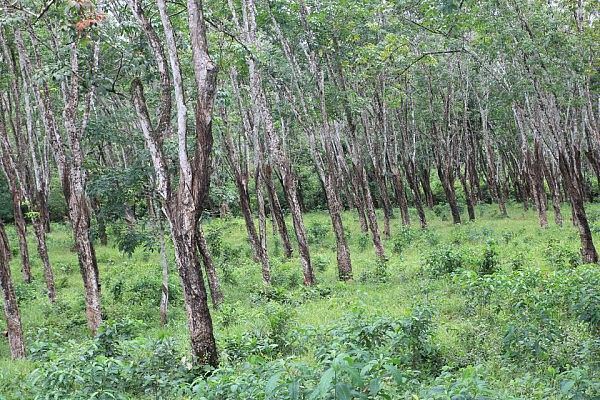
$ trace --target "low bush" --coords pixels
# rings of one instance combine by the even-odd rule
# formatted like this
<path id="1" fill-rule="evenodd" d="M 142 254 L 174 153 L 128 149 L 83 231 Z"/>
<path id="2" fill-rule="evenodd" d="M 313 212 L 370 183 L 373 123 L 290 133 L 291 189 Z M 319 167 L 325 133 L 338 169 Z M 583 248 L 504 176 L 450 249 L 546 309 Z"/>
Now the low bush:
<path id="1" fill-rule="evenodd" d="M 464 261 L 460 247 L 453 245 L 445 245 L 443 246 L 439 246 L 433 249 L 427 256 L 425 263 L 430 273 L 434 276 L 439 276 L 456 272 L 463 267 Z"/>

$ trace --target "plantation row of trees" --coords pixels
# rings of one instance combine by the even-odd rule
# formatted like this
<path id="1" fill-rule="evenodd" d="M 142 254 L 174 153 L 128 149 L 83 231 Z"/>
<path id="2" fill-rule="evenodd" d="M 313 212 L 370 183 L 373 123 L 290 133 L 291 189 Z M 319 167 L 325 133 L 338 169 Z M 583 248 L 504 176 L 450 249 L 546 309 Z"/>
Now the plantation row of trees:
<path id="1" fill-rule="evenodd" d="M 512 199 L 537 210 L 541 227 L 548 226 L 549 197 L 556 224 L 563 225 L 562 203 L 570 203 L 572 224 L 579 230 L 583 262 L 599 262 L 584 206 L 597 194 L 600 183 L 600 149 L 598 72 L 598 4 L 581 0 L 480 2 L 474 1 L 295 1 L 231 0 L 227 2 L 116 0 L 51 2 L 20 1 L 1 2 L 0 29 L 0 155 L 12 202 L 24 282 L 31 281 L 26 219 L 31 221 L 51 303 L 57 297 L 45 237 L 50 228 L 48 208 L 51 178 L 57 175 L 66 203 L 83 282 L 88 326 L 94 334 L 102 322 L 101 283 L 94 248 L 95 243 L 108 244 L 107 229 L 112 227 L 121 250 L 131 252 L 148 231 L 159 236 L 163 273 L 161 321 L 166 322 L 169 296 L 165 230 L 171 238 L 183 290 L 193 354 L 199 364 L 219 364 L 207 296 L 217 307 L 224 297 L 200 224 L 210 191 L 223 216 L 234 206 L 244 219 L 250 248 L 267 286 L 271 279 L 267 242 L 269 218 L 288 258 L 297 252 L 306 286 L 315 282 L 303 212 L 305 187 L 315 181 L 335 234 L 339 280 L 352 280 L 352 264 L 341 211 L 354 209 L 363 231 L 370 233 L 376 258 L 386 261 L 384 242 L 397 224 L 427 226 L 425 208 L 435 206 L 431 179 L 440 183 L 455 225 L 464 221 L 458 198 L 464 198 L 469 221 L 476 218 L 475 205 L 492 200 L 506 218 L 506 202 Z M 20 318 L 8 265 L 11 252 L 2 226 L 0 274 L 12 354 L 16 359 L 25 355 Z M 383 227 L 379 226 L 376 209 L 383 210 Z M 417 222 L 408 209 L 416 209 Z"/>

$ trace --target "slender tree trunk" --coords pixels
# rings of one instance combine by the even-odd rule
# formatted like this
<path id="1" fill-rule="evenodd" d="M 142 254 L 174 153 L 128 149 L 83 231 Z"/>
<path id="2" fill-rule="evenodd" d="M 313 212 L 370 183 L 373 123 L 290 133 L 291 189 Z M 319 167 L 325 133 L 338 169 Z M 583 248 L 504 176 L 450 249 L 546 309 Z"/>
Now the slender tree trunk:
<path id="1" fill-rule="evenodd" d="M 223 294 L 220 287 L 220 283 L 216 271 L 210 252 L 209 248 L 200 225 L 199 223 L 198 228 L 198 248 L 206 271 L 212 302 L 215 308 L 218 308 L 223 301 Z"/>
<path id="2" fill-rule="evenodd" d="M 108 243 L 108 238 L 106 228 L 106 222 L 104 217 L 101 212 L 99 202 L 96 200 L 94 198 L 91 202 L 94 214 L 96 219 L 97 225 L 97 235 L 101 245 L 105 247 Z"/>
<path id="3" fill-rule="evenodd" d="M 385 258 L 385 254 L 384 249 L 379 232 L 377 219 L 374 205 L 373 204 L 371 194 L 366 177 L 366 172 L 364 167 L 359 166 L 357 170 L 360 168 L 359 172 L 362 185 L 362 190 L 364 201 L 366 205 L 366 212 L 375 252 L 377 257 L 383 259 Z"/>
<path id="4" fill-rule="evenodd" d="M 330 216 L 336 240 L 336 251 L 338 270 L 338 276 L 340 280 L 346 281 L 352 279 L 352 270 L 349 247 L 348 247 L 343 226 L 341 214 L 342 208 L 334 188 L 333 188 L 331 184 L 326 184 L 326 190 L 328 193 L 328 203 Z"/>
<path id="5" fill-rule="evenodd" d="M 293 248 L 289 236 L 282 209 L 273 183 L 271 166 L 267 164 L 264 169 L 264 174 L 266 186 L 272 213 L 274 217 L 274 228 L 276 227 L 283 244 L 285 258 L 289 258 L 292 256 Z"/>
<path id="6" fill-rule="evenodd" d="M 409 160 L 405 165 L 407 179 L 413 195 L 413 199 L 419 220 L 421 228 L 424 229 L 427 227 L 427 223 L 420 192 L 414 164 L 412 160 Z"/>
<path id="7" fill-rule="evenodd" d="M 368 221 L 367 220 L 365 206 L 363 198 L 356 192 L 360 190 L 360 185 L 358 182 L 358 177 L 355 173 L 354 176 L 351 178 L 353 183 L 352 195 L 353 202 L 357 211 L 361 232 L 365 232 L 365 233 L 369 231 Z"/>
<path id="8" fill-rule="evenodd" d="M 552 164 L 545 164 L 545 173 L 550 191 L 552 200 L 552 204 L 554 212 L 555 222 L 558 226 L 562 226 L 563 222 L 561 211 L 560 202 L 560 189 L 556 174 L 555 173 Z"/>
<path id="9" fill-rule="evenodd" d="M 499 161 L 501 171 L 498 175 L 499 180 L 497 189 L 498 191 L 498 204 L 501 217 L 508 218 L 508 211 L 507 213 L 506 203 L 508 196 L 508 182 L 506 176 L 506 174 L 502 172 L 503 164 L 501 158 Z"/>
<path id="10" fill-rule="evenodd" d="M 392 211 L 392 205 L 389 196 L 387 192 L 387 187 L 385 182 L 385 178 L 378 173 L 376 173 L 376 179 L 378 188 L 382 201 L 382 205 L 384 216 L 384 230 L 383 228 L 384 237 L 387 239 L 391 238 L 390 221 L 393 216 Z"/>
<path id="11" fill-rule="evenodd" d="M 544 228 L 548 226 L 547 213 L 547 197 L 544 186 L 543 177 L 543 164 L 544 162 L 540 144 L 537 140 L 534 140 L 534 161 L 532 166 L 533 172 L 532 170 L 533 185 L 535 189 L 536 205 L 539 217 L 540 225 Z"/>
<path id="12" fill-rule="evenodd" d="M 599 259 L 598 254 L 594 245 L 592 236 L 584 206 L 584 196 L 581 191 L 581 187 L 577 185 L 576 179 L 574 176 L 573 169 L 570 165 L 566 155 L 559 149 L 559 167 L 563 176 L 565 184 L 571 200 L 573 214 L 580 234 L 582 260 L 586 263 L 598 263 Z"/>
<path id="13" fill-rule="evenodd" d="M 13 193 L 13 209 L 16 229 L 19 242 L 19 246 L 23 278 L 26 283 L 30 283 L 32 279 L 31 269 L 29 257 L 29 253 L 27 241 L 27 235 L 26 222 L 21 207 L 21 201 L 19 193 Z M 18 190 L 18 188 L 14 190 Z"/>
<path id="14" fill-rule="evenodd" d="M 434 200 L 433 193 L 431 188 L 430 179 L 430 172 L 429 168 L 425 168 L 421 169 L 421 174 L 420 172 L 419 180 L 423 189 L 425 196 L 427 207 L 431 209 L 434 205 Z"/>
<path id="15" fill-rule="evenodd" d="M 169 292 L 169 264 L 166 250 L 165 233 L 161 215 L 154 215 L 158 220 L 158 229 L 160 253 L 162 277 L 161 290 L 161 297 L 159 310 L 161 326 L 165 326 L 168 322 Z"/>
<path id="16" fill-rule="evenodd" d="M 296 237 L 298 242 L 300 258 L 304 277 L 304 286 L 311 286 L 316 283 L 312 267 L 306 231 L 301 211 L 300 205 L 298 201 L 295 178 L 292 175 L 291 166 L 287 166 L 281 166 L 287 170 L 282 177 L 284 189 L 290 209 Z"/>
<path id="17" fill-rule="evenodd" d="M 224 132 L 222 136 L 228 162 L 233 173 L 234 180 L 238 191 L 240 206 L 244 219 L 249 241 L 255 262 L 262 262 L 262 253 L 260 247 L 260 239 L 256 230 L 250 204 L 250 196 L 248 187 L 249 175 L 248 161 L 242 158 L 245 152 L 241 151 L 235 146 L 229 130 L 229 121 L 226 107 L 221 107 L 220 110 L 222 119 L 225 126 Z M 237 72 L 233 67 L 230 71 L 230 78 L 232 87 L 237 100 L 238 108 L 243 124 L 243 133 L 248 141 L 248 135 L 251 130 L 250 123 L 241 96 L 237 81 Z"/>
<path id="18" fill-rule="evenodd" d="M 17 236 L 18 235 L 21 264 L 21 268 L 23 279 L 26 283 L 30 283 L 32 278 L 27 240 L 26 223 L 21 207 L 21 185 L 25 182 L 19 182 L 25 178 L 19 175 L 19 171 L 11 153 L 12 148 L 8 136 L 4 115 L 6 110 L 2 104 L 2 100 L 0 98 L 0 150 L 2 166 L 5 174 L 11 195 L 13 210 L 13 214 Z"/>
<path id="19" fill-rule="evenodd" d="M 9 261 L 12 259 L 12 255 L 10 251 L 10 243 L 5 230 L 5 226 L 2 220 L 0 220 L 0 246 L 4 249 L 6 259 Z"/>
<path id="20" fill-rule="evenodd" d="M 258 206 L 258 223 L 259 229 L 258 233 L 259 241 L 259 256 L 261 261 L 263 282 L 266 284 L 271 284 L 271 277 L 269 261 L 267 249 L 267 238 L 266 215 L 264 198 L 262 190 L 262 180 L 264 179 L 261 172 L 261 167 L 257 165 L 256 169 L 255 180 L 256 194 Z"/>
<path id="21" fill-rule="evenodd" d="M 454 225 L 455 224 L 460 224 L 461 220 L 460 213 L 457 202 L 453 183 L 453 179 L 451 176 L 451 172 L 447 170 L 451 167 L 446 166 L 444 171 L 441 166 L 438 166 L 438 175 L 442 184 L 448 203 L 450 207 Z"/>
<path id="22" fill-rule="evenodd" d="M 410 219 L 408 207 L 408 202 L 406 196 L 404 184 L 403 180 L 398 167 L 394 167 L 392 170 L 392 177 L 394 184 L 394 189 L 396 197 L 399 206 L 401 217 L 402 223 L 405 227 L 410 225 Z"/>
<path id="23" fill-rule="evenodd" d="M 55 287 L 52 268 L 49 259 L 47 245 L 46 246 L 45 228 L 43 220 L 38 216 L 34 219 L 33 224 L 34 230 L 37 241 L 38 254 L 42 262 L 44 276 L 46 281 L 47 293 L 49 299 L 53 304 L 56 299 Z"/>
<path id="24" fill-rule="evenodd" d="M 14 359 L 20 359 L 25 358 L 25 349 L 23 332 L 17 300 L 13 286 L 8 258 L 9 248 L 4 246 L 4 243 L 0 243 L 0 283 L 4 300 L 4 312 L 7 324 L 7 333 L 11 357 Z M 0 236 L 5 236 L 4 230 L 4 226 L 0 223 Z"/>
<path id="25" fill-rule="evenodd" d="M 471 221 L 475 220 L 475 213 L 473 199 L 473 195 L 471 189 L 469 188 L 465 174 L 461 174 L 459 171 L 459 178 L 464 192 L 467 208 L 469 219 Z"/>
<path id="26" fill-rule="evenodd" d="M 77 251 L 80 270 L 83 279 L 85 295 L 86 311 L 88 326 L 92 334 L 96 334 L 97 330 L 100 325 L 102 320 L 100 300 L 100 286 L 98 268 L 94 248 L 89 235 L 89 217 L 86 205 L 79 205 L 86 202 L 81 193 L 78 197 L 73 192 L 69 199 L 69 203 L 75 246 Z"/>

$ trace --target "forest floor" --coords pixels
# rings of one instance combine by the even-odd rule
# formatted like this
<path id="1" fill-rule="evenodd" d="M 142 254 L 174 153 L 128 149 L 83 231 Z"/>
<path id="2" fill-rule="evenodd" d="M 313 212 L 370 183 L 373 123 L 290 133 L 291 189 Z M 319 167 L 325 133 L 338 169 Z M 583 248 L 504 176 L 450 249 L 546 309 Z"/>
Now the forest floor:
<path id="1" fill-rule="evenodd" d="M 346 284 L 337 280 L 334 239 L 327 213 L 310 213 L 304 216 L 311 240 L 311 255 L 319 285 L 304 289 L 298 258 L 284 259 L 278 239 L 269 235 L 273 288 L 263 287 L 259 266 L 252 261 L 242 218 L 207 221 L 204 229 L 220 274 L 225 303 L 212 313 L 223 367 L 211 373 L 190 368 L 186 322 L 176 270 L 170 273 L 171 302 L 168 326 L 159 325 L 160 265 L 158 253 L 141 248 L 130 257 L 119 252 L 115 244 L 96 247 L 102 285 L 103 310 L 107 321 L 97 338 L 90 338 L 86 330 L 82 283 L 69 227 L 55 224 L 49 237 L 50 258 L 54 268 L 58 299 L 56 305 L 48 305 L 40 265 L 31 236 L 30 252 L 35 279 L 31 285 L 23 284 L 16 252 L 11 263 L 27 343 L 28 361 L 10 361 L 6 340 L 0 340 L 0 399 L 58 398 L 65 399 L 94 398 L 157 399 L 161 398 L 256 399 L 600 399 L 600 268 L 596 265 L 580 265 L 578 231 L 569 223 L 570 210 L 564 206 L 565 226 L 556 227 L 549 211 L 549 227 L 541 230 L 534 210 L 525 212 L 517 205 L 509 206 L 509 218 L 499 218 L 496 205 L 481 205 L 477 209 L 477 220 L 453 227 L 447 210 L 441 205 L 428 212 L 429 229 L 401 228 L 397 209 L 392 226 L 392 238 L 384 240 L 388 263 L 377 262 L 370 239 L 360 231 L 355 212 L 344 214 L 355 278 Z M 596 244 L 600 245 L 600 204 L 588 207 Z M 17 249 L 14 230 L 8 229 L 13 249 Z"/>

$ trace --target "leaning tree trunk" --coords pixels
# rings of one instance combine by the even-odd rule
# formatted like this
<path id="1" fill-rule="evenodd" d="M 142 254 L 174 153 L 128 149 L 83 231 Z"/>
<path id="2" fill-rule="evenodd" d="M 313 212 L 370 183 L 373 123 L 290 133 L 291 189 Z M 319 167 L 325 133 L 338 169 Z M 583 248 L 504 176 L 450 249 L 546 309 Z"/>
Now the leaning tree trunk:
<path id="1" fill-rule="evenodd" d="M 599 259 L 598 254 L 594 245 L 592 235 L 584 206 L 584 195 L 576 181 L 576 178 L 573 173 L 573 168 L 567 160 L 567 156 L 559 149 L 559 167 L 563 176 L 565 185 L 571 200 L 573 214 L 580 234 L 582 260 L 586 263 L 598 263 Z"/>
<path id="2" fill-rule="evenodd" d="M 23 332 L 17 300 L 11 278 L 10 268 L 8 258 L 9 248 L 4 245 L 6 243 L 0 243 L 0 287 L 1 285 L 4 301 L 4 312 L 7 323 L 7 333 L 10 351 L 12 359 L 21 359 L 25 357 L 25 350 Z M 0 224 L 0 236 L 4 236 L 4 226 Z"/>

